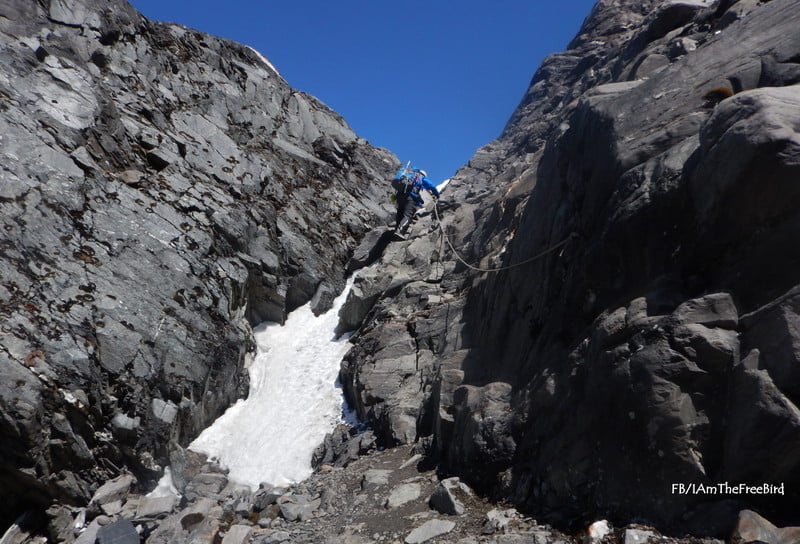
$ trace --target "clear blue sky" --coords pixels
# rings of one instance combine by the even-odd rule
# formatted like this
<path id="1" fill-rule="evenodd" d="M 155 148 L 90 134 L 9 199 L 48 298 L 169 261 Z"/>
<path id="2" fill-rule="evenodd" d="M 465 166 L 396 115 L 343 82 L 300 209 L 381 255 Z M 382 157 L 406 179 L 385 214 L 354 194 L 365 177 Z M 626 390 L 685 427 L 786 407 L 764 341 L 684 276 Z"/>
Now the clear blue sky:
<path id="1" fill-rule="evenodd" d="M 438 183 L 468 161 L 476 149 L 497 137 L 521 98 L 538 66 L 547 54 L 563 50 L 592 8 L 595 0 L 565 0 L 557 2 L 542 0 L 345 0 L 339 1 L 303 0 L 132 0 L 132 4 L 150 19 L 174 22 L 249 45 L 268 58 L 293 88 L 310 93 L 343 115 L 359 136 L 394 152 L 402 161 L 427 170 L 430 178 Z"/>

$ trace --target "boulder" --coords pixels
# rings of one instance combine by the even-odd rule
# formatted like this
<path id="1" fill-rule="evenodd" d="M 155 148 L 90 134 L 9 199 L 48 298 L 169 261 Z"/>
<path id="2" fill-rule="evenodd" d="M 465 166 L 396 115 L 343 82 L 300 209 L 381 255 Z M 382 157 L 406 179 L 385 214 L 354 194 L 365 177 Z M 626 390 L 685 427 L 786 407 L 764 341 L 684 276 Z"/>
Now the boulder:
<path id="1" fill-rule="evenodd" d="M 457 388 L 453 394 L 452 410 L 454 419 L 453 432 L 460 439 L 452 441 L 445 458 L 448 467 L 458 473 L 463 474 L 464 478 L 478 485 L 485 485 L 496 476 L 496 472 L 505 467 L 516 451 L 516 444 L 509 430 L 509 410 L 512 386 L 503 382 L 494 382 L 481 387 L 465 385 Z"/>
<path id="2" fill-rule="evenodd" d="M 151 498 L 146 496 L 141 498 L 136 513 L 136 518 L 148 517 L 155 516 L 155 517 L 170 513 L 179 502 L 179 498 L 176 496 L 167 496 Z"/>
<path id="3" fill-rule="evenodd" d="M 451 477 L 440 482 L 435 489 L 429 500 L 430 506 L 441 514 L 456 515 L 462 515 L 465 511 L 464 500 L 472 494 L 470 488 L 457 477 Z"/>
<path id="4" fill-rule="evenodd" d="M 102 507 L 113 503 L 117 503 L 121 506 L 128 494 L 132 485 L 137 481 L 133 475 L 125 474 L 105 483 L 97 489 L 91 499 L 91 503 Z"/>

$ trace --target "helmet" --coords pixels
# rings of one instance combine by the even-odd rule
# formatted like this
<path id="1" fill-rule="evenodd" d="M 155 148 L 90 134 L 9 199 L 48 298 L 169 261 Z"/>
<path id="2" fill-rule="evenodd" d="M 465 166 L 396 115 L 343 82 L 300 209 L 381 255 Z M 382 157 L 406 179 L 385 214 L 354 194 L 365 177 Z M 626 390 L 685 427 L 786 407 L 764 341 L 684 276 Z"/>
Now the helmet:
<path id="1" fill-rule="evenodd" d="M 424 177 L 427 177 L 427 175 L 426 171 L 420 169 L 420 170 L 417 171 Z"/>

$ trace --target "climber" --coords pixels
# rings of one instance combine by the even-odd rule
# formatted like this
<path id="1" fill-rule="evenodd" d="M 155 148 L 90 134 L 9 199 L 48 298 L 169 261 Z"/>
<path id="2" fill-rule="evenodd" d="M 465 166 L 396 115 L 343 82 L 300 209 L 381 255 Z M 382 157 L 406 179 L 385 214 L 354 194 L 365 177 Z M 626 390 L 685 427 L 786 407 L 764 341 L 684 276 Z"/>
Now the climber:
<path id="1" fill-rule="evenodd" d="M 427 173 L 423 170 L 410 168 L 407 166 L 399 170 L 392 181 L 392 185 L 394 189 L 397 208 L 394 236 L 399 239 L 405 239 L 405 234 L 418 208 L 422 207 L 424 203 L 420 194 L 422 190 L 427 190 L 432 194 L 435 200 L 439 198 L 439 192 L 436 187 L 427 177 Z"/>

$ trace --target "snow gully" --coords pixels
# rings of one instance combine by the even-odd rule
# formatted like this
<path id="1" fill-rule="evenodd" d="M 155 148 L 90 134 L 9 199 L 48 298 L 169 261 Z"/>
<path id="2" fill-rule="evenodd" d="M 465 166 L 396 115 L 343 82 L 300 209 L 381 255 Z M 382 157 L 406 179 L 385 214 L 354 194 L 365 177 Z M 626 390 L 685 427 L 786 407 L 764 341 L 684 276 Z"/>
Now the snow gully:
<path id="1" fill-rule="evenodd" d="M 335 299 L 330 311 L 315 317 L 309 303 L 291 313 L 283 326 L 273 323 L 265 323 L 254 329 L 258 353 L 249 365 L 250 387 L 247 399 L 239 400 L 191 443 L 189 448 L 206 455 L 228 469 L 230 480 L 255 489 L 262 481 L 274 485 L 284 485 L 304 480 L 312 473 L 311 458 L 315 449 L 343 418 L 344 397 L 337 381 L 341 360 L 349 349 L 348 334 L 335 337 L 339 312 L 355 280 L 351 277 L 342 293 Z"/>

